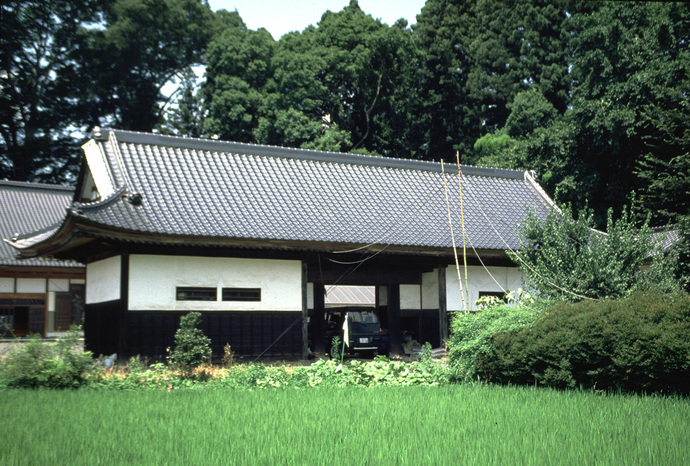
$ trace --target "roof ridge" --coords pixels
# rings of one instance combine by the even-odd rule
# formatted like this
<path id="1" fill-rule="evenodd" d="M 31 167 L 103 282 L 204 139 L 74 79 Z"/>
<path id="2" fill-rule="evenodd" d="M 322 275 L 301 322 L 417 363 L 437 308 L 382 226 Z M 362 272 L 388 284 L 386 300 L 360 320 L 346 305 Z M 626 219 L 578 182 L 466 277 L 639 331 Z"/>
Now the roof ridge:
<path id="1" fill-rule="evenodd" d="M 0 186 L 17 187 L 19 188 L 32 189 L 55 190 L 60 191 L 67 191 L 74 192 L 75 187 L 71 186 L 52 184 L 47 183 L 29 182 L 14 181 L 4 180 L 0 180 Z"/>
<path id="2" fill-rule="evenodd" d="M 393 168 L 442 172 L 440 162 L 349 153 L 322 151 L 307 149 L 216 140 L 176 136 L 130 131 L 98 128 L 94 130 L 92 136 L 95 140 L 106 142 L 112 133 L 118 142 L 168 146 L 209 151 L 224 152 L 248 152 L 252 155 L 277 157 L 359 165 L 372 165 Z M 481 167 L 461 164 L 460 169 L 465 175 L 488 176 L 500 178 L 523 179 L 525 171 L 488 167 Z M 454 164 L 449 164 L 445 171 L 449 173 L 457 173 L 459 168 Z M 251 154 L 253 148 L 256 152 Z"/>

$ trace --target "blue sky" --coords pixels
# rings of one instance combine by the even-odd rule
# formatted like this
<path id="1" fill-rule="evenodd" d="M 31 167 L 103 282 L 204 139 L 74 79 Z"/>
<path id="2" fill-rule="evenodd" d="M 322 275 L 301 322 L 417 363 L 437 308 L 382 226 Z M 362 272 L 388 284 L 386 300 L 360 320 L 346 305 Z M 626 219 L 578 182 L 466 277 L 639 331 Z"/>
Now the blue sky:
<path id="1" fill-rule="evenodd" d="M 284 34 L 291 31 L 301 31 L 311 24 L 316 25 L 325 11 L 339 11 L 349 4 L 349 0 L 208 0 L 212 10 L 225 9 L 231 11 L 237 10 L 249 29 L 265 28 L 272 34 L 273 38 L 277 40 Z M 410 25 L 416 23 L 416 17 L 424 6 L 425 0 L 359 0 L 359 4 L 363 11 L 391 26 L 398 18 L 406 18 Z"/>

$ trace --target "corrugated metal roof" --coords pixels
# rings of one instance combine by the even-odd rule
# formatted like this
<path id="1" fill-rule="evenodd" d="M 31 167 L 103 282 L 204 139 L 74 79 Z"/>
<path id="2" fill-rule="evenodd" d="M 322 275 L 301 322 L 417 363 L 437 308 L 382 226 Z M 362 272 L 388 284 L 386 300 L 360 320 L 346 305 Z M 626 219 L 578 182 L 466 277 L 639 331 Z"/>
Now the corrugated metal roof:
<path id="1" fill-rule="evenodd" d="M 69 187 L 54 185 L 6 181 L 0 181 L 0 239 L 10 239 L 19 233 L 23 233 L 31 231 L 41 231 L 62 221 L 73 197 L 74 189 Z M 60 261 L 42 258 L 24 259 L 16 259 L 17 251 L 4 241 L 0 241 L 0 265 L 9 266 L 39 266 L 62 267 L 82 267 L 82 265 L 72 261 Z"/>
<path id="2" fill-rule="evenodd" d="M 327 287 L 325 295 L 325 306 L 375 306 L 375 287 L 371 286 L 336 285 L 336 286 Z"/>
<path id="3" fill-rule="evenodd" d="M 83 215 L 95 223 L 119 229 L 153 234 L 337 243 L 374 244 L 446 248 L 452 246 L 440 163 L 436 163 L 347 154 L 342 154 L 105 130 L 97 140 L 107 157 L 120 188 L 125 188 L 129 196 L 135 193 L 142 195 L 141 205 L 132 205 L 125 196 L 116 196 L 108 202 L 79 206 Z M 468 242 L 476 248 L 501 249 L 518 246 L 516 231 L 530 208 L 544 216 L 551 207 L 550 200 L 520 171 L 463 166 L 462 174 L 464 220 Z M 461 233 L 461 218 L 457 168 L 447 165 L 445 174 L 457 242 Z"/>

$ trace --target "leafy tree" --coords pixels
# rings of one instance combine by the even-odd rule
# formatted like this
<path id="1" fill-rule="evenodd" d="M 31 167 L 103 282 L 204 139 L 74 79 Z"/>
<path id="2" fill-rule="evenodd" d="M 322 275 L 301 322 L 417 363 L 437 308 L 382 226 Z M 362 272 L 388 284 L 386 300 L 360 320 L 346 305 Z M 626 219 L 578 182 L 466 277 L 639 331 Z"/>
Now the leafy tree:
<path id="1" fill-rule="evenodd" d="M 182 79 L 182 85 L 177 96 L 163 116 L 163 121 L 157 126 L 161 133 L 166 134 L 199 138 L 204 134 L 202 126 L 203 114 L 202 103 L 194 70 L 190 67 L 183 72 Z"/>
<path id="2" fill-rule="evenodd" d="M 203 89 L 208 114 L 204 126 L 208 132 L 222 139 L 244 142 L 260 143 L 265 141 L 257 140 L 255 133 L 261 115 L 264 110 L 268 82 L 272 75 L 271 59 L 275 46 L 275 42 L 269 33 L 263 28 L 257 31 L 240 28 L 228 28 L 209 44 L 207 55 L 208 64 L 205 83 Z"/>
<path id="3" fill-rule="evenodd" d="M 0 146 L 0 178 L 27 181 L 65 182 L 73 179 L 79 155 L 78 140 L 70 132 L 80 127 L 78 113 L 74 103 L 81 81 L 75 70 L 76 65 L 73 56 L 79 44 L 79 34 L 83 25 L 97 21 L 101 0 L 91 0 L 77 3 L 63 0 L 21 1 L 3 1 L 1 8 L 2 13 L 0 47 Z"/>
<path id="4" fill-rule="evenodd" d="M 194 369 L 210 359 L 212 353 L 211 346 L 211 341 L 198 327 L 201 320 L 201 314 L 198 312 L 190 312 L 180 318 L 180 325 L 175 335 L 175 345 L 168 358 L 171 365 L 180 370 L 184 377 L 191 377 Z"/>
<path id="5" fill-rule="evenodd" d="M 224 27 L 222 21 L 215 16 L 206 3 L 198 0 L 118 0 L 107 4 L 103 14 L 103 27 L 83 31 L 84 41 L 80 49 L 81 73 L 88 78 L 91 85 L 82 101 L 89 126 L 110 125 L 123 129 L 142 131 L 151 131 L 160 121 L 166 99 L 161 92 L 163 87 L 175 77 L 180 78 L 190 65 L 202 63 L 204 51 L 210 38 Z"/>
<path id="6" fill-rule="evenodd" d="M 422 125 L 427 127 L 427 157 L 450 156 L 459 148 L 464 157 L 471 154 L 474 141 L 487 132 L 493 132 L 504 126 L 509 113 L 508 106 L 519 92 L 537 86 L 557 111 L 564 112 L 568 103 L 568 25 L 570 13 L 565 2 L 526 1 L 508 2 L 500 0 L 478 2 L 429 0 L 419 16 L 414 31 L 418 38 L 424 66 Z"/>
<path id="7" fill-rule="evenodd" d="M 620 209 L 632 190 L 643 192 L 644 214 L 652 213 L 656 222 L 675 209 L 671 206 L 687 192 L 687 151 L 687 96 L 689 67 L 688 36 L 688 8 L 679 4 L 614 3 L 610 1 L 591 13 L 575 15 L 573 21 L 578 32 L 573 42 L 573 92 L 572 107 L 559 125 L 548 129 L 550 144 L 555 139 L 570 147 L 563 159 L 566 167 L 577 167 L 573 174 L 574 184 L 560 186 L 564 200 L 582 208 L 584 199 L 596 199 L 595 210 L 597 224 L 604 224 L 606 208 Z M 542 153 L 551 149 L 536 140 L 530 155 L 546 166 L 560 163 Z M 556 186 L 564 178 L 552 171 Z M 681 202 L 676 208 L 688 212 Z M 568 128 L 567 134 L 558 128 L 564 125 Z"/>
<path id="8" fill-rule="evenodd" d="M 593 229 L 594 225 L 592 212 L 581 211 L 578 218 L 574 220 L 571 209 L 565 209 L 562 213 L 554 209 L 545 220 L 538 219 L 533 212 L 527 217 L 520 231 L 520 251 L 507 253 L 525 274 L 532 285 L 545 297 L 568 300 L 618 298 L 625 296 L 637 289 L 657 288 L 663 291 L 679 290 L 679 284 L 673 275 L 677 257 L 674 253 L 665 254 L 660 239 L 655 238 L 646 221 L 640 228 L 636 227 L 628 210 L 624 209 L 618 221 L 613 219 L 612 210 L 608 213 L 606 234 Z M 646 262 L 650 262 L 648 270 L 644 270 Z"/>

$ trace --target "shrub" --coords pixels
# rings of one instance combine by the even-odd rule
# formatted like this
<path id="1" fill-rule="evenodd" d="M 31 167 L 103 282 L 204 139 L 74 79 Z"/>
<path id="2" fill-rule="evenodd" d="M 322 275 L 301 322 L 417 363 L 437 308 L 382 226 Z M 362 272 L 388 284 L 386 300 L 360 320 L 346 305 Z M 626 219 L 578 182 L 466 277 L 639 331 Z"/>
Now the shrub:
<path id="1" fill-rule="evenodd" d="M 690 393 L 690 295 L 666 295 L 656 291 L 636 292 L 624 299 L 597 302 L 559 303 L 547 310 L 533 326 L 494 334 L 491 351 L 480 353 L 479 374 L 489 380 L 503 383 L 536 384 L 564 388 L 574 387 L 627 390 L 639 392 L 675 392 Z"/>
<path id="2" fill-rule="evenodd" d="M 37 387 L 60 388 L 76 388 L 83 384 L 87 373 L 93 366 L 92 352 L 82 351 L 79 341 L 79 329 L 75 327 L 56 342 L 47 342 L 39 336 L 32 336 L 27 343 L 19 344 L 0 361 L 0 382 L 7 387 L 16 387 L 33 388 Z"/>
<path id="3" fill-rule="evenodd" d="M 467 382 L 475 379 L 479 373 L 478 369 L 487 356 L 493 354 L 493 336 L 499 333 L 519 330 L 532 325 L 539 314 L 539 307 L 535 305 L 528 306 L 522 305 L 514 306 L 499 305 L 489 307 L 477 313 L 471 314 L 456 314 L 451 321 L 451 333 L 448 343 L 448 353 L 449 363 L 453 379 Z"/>
<path id="4" fill-rule="evenodd" d="M 180 322 L 180 326 L 175 335 L 175 346 L 168 357 L 168 361 L 172 367 L 180 371 L 181 375 L 186 378 L 192 377 L 194 369 L 210 359 L 212 353 L 211 346 L 211 340 L 203 334 L 202 330 L 198 328 L 201 318 L 201 314 L 197 312 L 192 312 L 181 317 Z"/>

